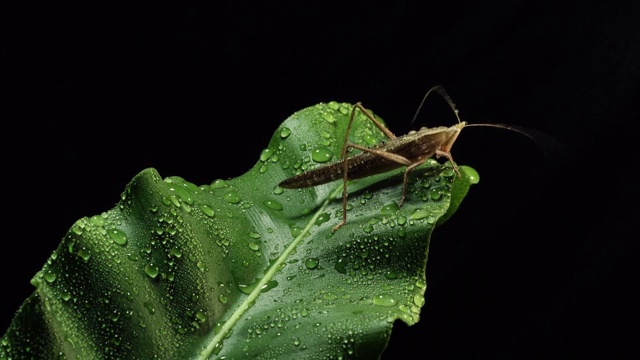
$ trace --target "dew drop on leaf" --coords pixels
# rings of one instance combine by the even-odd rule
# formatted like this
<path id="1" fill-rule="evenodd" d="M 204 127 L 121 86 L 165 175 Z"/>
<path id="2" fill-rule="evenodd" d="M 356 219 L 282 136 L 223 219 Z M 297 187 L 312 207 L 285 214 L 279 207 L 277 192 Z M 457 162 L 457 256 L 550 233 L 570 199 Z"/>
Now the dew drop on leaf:
<path id="1" fill-rule="evenodd" d="M 428 210 L 420 208 L 418 208 L 411 214 L 410 218 L 416 220 L 425 218 L 429 216 L 430 214 L 430 212 Z"/>
<path id="2" fill-rule="evenodd" d="M 317 258 L 310 258 L 306 260 L 305 261 L 304 265 L 305 263 L 306 268 L 310 269 L 314 269 L 318 267 L 319 263 L 319 259 Z"/>
<path id="3" fill-rule="evenodd" d="M 271 149 L 267 148 L 261 152 L 260 159 L 263 162 L 267 161 L 271 156 L 272 156 L 273 152 Z"/>
<path id="4" fill-rule="evenodd" d="M 77 255 L 82 258 L 85 262 L 88 261 L 91 256 L 91 255 L 90 251 L 85 248 L 83 248 L 78 251 Z"/>
<path id="5" fill-rule="evenodd" d="M 319 215 L 314 224 L 318 226 L 330 220 L 330 214 L 328 213 L 323 213 Z"/>
<path id="6" fill-rule="evenodd" d="M 254 251 L 258 251 L 260 248 L 260 244 L 257 242 L 250 242 L 249 244 L 249 248 Z"/>
<path id="7" fill-rule="evenodd" d="M 282 204 L 277 201 L 273 200 L 268 200 L 264 202 L 264 205 L 268 208 L 272 210 L 280 211 L 284 209 L 283 208 Z"/>
<path id="8" fill-rule="evenodd" d="M 283 139 L 285 139 L 290 136 L 292 130 L 287 127 L 282 127 L 280 131 L 280 137 Z"/>
<path id="9" fill-rule="evenodd" d="M 391 306 L 395 306 L 397 302 L 395 298 L 394 299 L 391 295 L 385 294 L 381 294 L 373 297 L 373 304 L 375 305 L 389 307 Z"/>
<path id="10" fill-rule="evenodd" d="M 477 171 L 473 168 L 468 166 L 461 166 L 460 165 L 459 170 L 462 176 L 463 176 L 472 184 L 477 184 L 479 181 L 479 175 Z"/>
<path id="11" fill-rule="evenodd" d="M 149 277 L 154 278 L 158 275 L 159 271 L 158 266 L 152 263 L 150 263 L 145 266 L 145 272 Z"/>
<path id="12" fill-rule="evenodd" d="M 199 207 L 204 214 L 210 217 L 212 217 L 215 215 L 214 211 L 210 206 L 203 204 L 199 205 Z"/>
<path id="13" fill-rule="evenodd" d="M 237 191 L 230 191 L 224 195 L 224 200 L 230 203 L 235 204 L 239 203 L 241 201 L 241 197 L 239 195 Z"/>
<path id="14" fill-rule="evenodd" d="M 396 213 L 399 209 L 399 207 L 397 203 L 395 202 L 391 202 L 386 204 L 381 208 L 381 211 L 380 211 L 382 215 L 392 215 Z"/>
<path id="15" fill-rule="evenodd" d="M 216 179 L 218 180 L 214 180 L 210 185 L 211 188 L 213 189 L 217 189 L 224 188 L 228 187 L 227 183 L 224 180 L 220 179 Z"/>
<path id="16" fill-rule="evenodd" d="M 120 230 L 116 229 L 109 229 L 107 232 L 109 236 L 113 241 L 114 242 L 119 245 L 124 246 L 126 245 L 128 240 L 127 239 L 126 233 Z"/>
<path id="17" fill-rule="evenodd" d="M 329 149 L 328 148 L 323 146 L 320 146 L 313 149 L 311 156 L 314 161 L 320 163 L 324 163 L 330 161 L 333 156 L 333 152 Z"/>

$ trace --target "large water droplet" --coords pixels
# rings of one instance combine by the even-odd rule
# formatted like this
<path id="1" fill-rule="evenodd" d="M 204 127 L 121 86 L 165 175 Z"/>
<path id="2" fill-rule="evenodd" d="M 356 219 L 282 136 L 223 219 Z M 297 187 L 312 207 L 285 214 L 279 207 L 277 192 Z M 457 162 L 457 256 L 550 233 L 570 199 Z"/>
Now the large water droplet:
<path id="1" fill-rule="evenodd" d="M 347 273 L 346 268 L 347 263 L 345 259 L 341 258 L 340 258 L 335 262 L 334 267 L 334 269 L 338 272 L 342 274 L 346 274 Z"/>
<path id="2" fill-rule="evenodd" d="M 98 226 L 100 227 L 104 225 L 105 221 L 105 220 L 102 216 L 98 215 L 95 215 L 91 217 L 90 220 L 93 225 Z"/>
<path id="3" fill-rule="evenodd" d="M 391 306 L 395 306 L 397 302 L 395 298 L 394 299 L 391 295 L 385 294 L 381 294 L 373 297 L 373 304 L 375 305 L 389 307 Z"/>
<path id="4" fill-rule="evenodd" d="M 233 190 L 225 194 L 223 198 L 226 201 L 233 204 L 239 203 L 241 201 L 241 197 L 239 195 L 237 191 Z"/>
<path id="5" fill-rule="evenodd" d="M 314 161 L 320 163 L 324 163 L 330 160 L 333 156 L 333 152 L 329 149 L 328 148 L 323 146 L 320 146 L 315 148 L 312 152 L 311 156 Z"/>
<path id="6" fill-rule="evenodd" d="M 57 276 L 56 272 L 51 269 L 49 269 L 43 276 L 46 281 L 50 283 L 54 282 L 56 280 Z"/>
<path id="7" fill-rule="evenodd" d="M 264 204 L 267 208 L 278 211 L 284 210 L 282 204 L 277 201 L 273 200 L 268 200 L 264 202 Z"/>
<path id="8" fill-rule="evenodd" d="M 225 181 L 221 179 L 217 179 L 210 184 L 210 187 L 213 189 L 217 189 L 224 188 L 228 187 L 228 185 Z"/>
<path id="9" fill-rule="evenodd" d="M 204 204 L 200 204 L 199 207 L 204 214 L 210 217 L 212 217 L 216 214 L 215 213 L 212 207 L 209 206 Z"/>
<path id="10" fill-rule="evenodd" d="M 291 226 L 290 228 L 290 232 L 291 236 L 295 238 L 301 234 L 302 234 L 303 228 L 298 226 Z"/>
<path id="11" fill-rule="evenodd" d="M 328 113 L 322 113 L 321 116 L 324 120 L 330 123 L 335 123 L 336 121 L 335 117 L 332 114 Z"/>
<path id="12" fill-rule="evenodd" d="M 119 245 L 124 246 L 126 245 L 128 240 L 127 239 L 126 233 L 120 230 L 116 229 L 109 229 L 107 232 L 109 236 L 115 243 Z"/>
<path id="13" fill-rule="evenodd" d="M 78 251 L 77 255 L 82 258 L 85 262 L 88 261 L 91 256 L 91 254 L 89 250 L 83 247 L 83 248 Z"/>
<path id="14" fill-rule="evenodd" d="M 152 263 L 148 263 L 145 268 L 145 272 L 149 277 L 154 278 L 158 275 L 159 271 L 158 266 Z"/>
<path id="15" fill-rule="evenodd" d="M 340 104 L 338 102 L 334 101 L 330 101 L 327 105 L 330 109 L 334 110 L 338 110 L 340 108 Z"/>
<path id="16" fill-rule="evenodd" d="M 306 260 L 305 261 L 305 266 L 309 269 L 314 269 L 318 267 L 319 263 L 319 259 L 317 258 L 310 258 Z"/>
<path id="17" fill-rule="evenodd" d="M 319 215 L 314 224 L 318 226 L 330 220 L 330 214 L 328 213 L 323 213 Z"/>
<path id="18" fill-rule="evenodd" d="M 280 137 L 283 139 L 285 139 L 290 136 L 292 130 L 287 127 L 282 127 L 280 131 Z"/>
<path id="19" fill-rule="evenodd" d="M 258 251 L 260 248 L 260 243 L 258 242 L 250 242 L 249 244 L 249 248 L 254 251 Z"/>
<path id="20" fill-rule="evenodd" d="M 273 152 L 271 149 L 267 148 L 261 152 L 260 159 L 263 162 L 267 161 L 271 156 L 272 156 Z"/>
<path id="21" fill-rule="evenodd" d="M 274 288 L 278 286 L 280 284 L 275 280 L 271 280 L 269 281 L 261 287 L 261 292 L 264 293 L 265 293 Z"/>
<path id="22" fill-rule="evenodd" d="M 418 208 L 411 214 L 410 218 L 415 220 L 427 218 L 427 217 L 432 214 L 427 210 L 422 208 Z"/>
<path id="23" fill-rule="evenodd" d="M 468 166 L 459 166 L 459 170 L 462 176 L 463 176 L 472 184 L 477 184 L 479 181 L 479 175 L 477 171 L 473 168 Z"/>
<path id="24" fill-rule="evenodd" d="M 381 214 L 384 215 L 392 215 L 396 213 L 399 209 L 399 207 L 397 203 L 395 202 L 391 202 L 386 204 L 381 208 Z"/>

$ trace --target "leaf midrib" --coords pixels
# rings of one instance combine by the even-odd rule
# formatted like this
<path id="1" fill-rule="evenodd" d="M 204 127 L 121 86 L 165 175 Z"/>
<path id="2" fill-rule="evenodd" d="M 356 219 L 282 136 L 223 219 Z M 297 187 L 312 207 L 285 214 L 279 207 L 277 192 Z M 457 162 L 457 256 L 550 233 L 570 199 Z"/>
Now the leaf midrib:
<path id="1" fill-rule="evenodd" d="M 324 211 L 333 198 L 342 191 L 342 186 L 338 186 L 327 198 L 309 221 L 301 232 L 283 252 L 271 266 L 244 301 L 236 309 L 207 345 L 198 355 L 197 360 L 205 360 L 210 358 L 216 348 L 223 340 L 226 334 L 240 319 L 245 312 L 250 308 L 250 304 L 253 303 L 262 292 L 262 289 L 275 275 L 279 271 L 280 265 L 284 263 L 291 253 L 310 230 L 315 223 L 317 219 Z"/>

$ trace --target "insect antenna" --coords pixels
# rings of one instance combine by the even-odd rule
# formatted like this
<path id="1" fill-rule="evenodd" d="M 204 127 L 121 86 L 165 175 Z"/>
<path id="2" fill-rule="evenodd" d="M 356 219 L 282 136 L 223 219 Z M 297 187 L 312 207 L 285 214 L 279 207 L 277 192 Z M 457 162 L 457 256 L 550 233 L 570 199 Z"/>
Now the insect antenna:
<path id="1" fill-rule="evenodd" d="M 423 98 L 411 122 L 412 125 L 416 120 L 426 100 L 431 93 L 435 91 L 445 100 L 454 113 L 459 123 L 462 123 L 459 116 L 459 112 L 455 104 L 443 87 L 440 85 L 436 85 L 429 89 Z"/>
<path id="2" fill-rule="evenodd" d="M 467 123 L 464 127 L 490 127 L 499 128 L 516 132 L 527 137 L 536 143 L 536 145 L 540 148 L 547 158 L 558 158 L 566 156 L 571 152 L 568 147 L 552 136 L 541 131 L 523 127 L 498 123 Z"/>

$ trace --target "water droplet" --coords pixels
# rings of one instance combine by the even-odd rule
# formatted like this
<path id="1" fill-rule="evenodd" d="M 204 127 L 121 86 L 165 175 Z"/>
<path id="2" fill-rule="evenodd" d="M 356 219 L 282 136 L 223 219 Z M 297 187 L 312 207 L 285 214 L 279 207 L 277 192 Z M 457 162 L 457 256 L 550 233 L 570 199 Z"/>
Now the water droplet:
<path id="1" fill-rule="evenodd" d="M 328 292 L 324 294 L 323 297 L 325 300 L 329 300 L 330 301 L 338 299 L 338 297 L 335 293 L 331 292 Z"/>
<path id="2" fill-rule="evenodd" d="M 199 322 L 203 322 L 206 321 L 207 317 L 205 313 L 202 311 L 198 311 L 195 316 L 196 318 Z"/>
<path id="3" fill-rule="evenodd" d="M 330 109 L 334 110 L 338 110 L 340 106 L 341 105 L 337 102 L 335 101 L 331 101 L 327 104 Z"/>
<path id="4" fill-rule="evenodd" d="M 260 243 L 258 242 L 250 242 L 249 244 L 249 248 L 254 251 L 258 251 L 260 248 Z"/>
<path id="5" fill-rule="evenodd" d="M 391 202 L 386 204 L 381 208 L 381 214 L 384 215 L 392 215 L 396 213 L 399 209 L 399 207 L 397 203 L 395 202 Z"/>
<path id="6" fill-rule="evenodd" d="M 275 280 L 271 280 L 266 282 L 266 284 L 262 286 L 261 291 L 263 293 L 265 293 L 274 288 L 278 286 L 280 284 Z"/>
<path id="7" fill-rule="evenodd" d="M 178 248 L 174 248 L 176 247 L 172 248 L 169 254 L 171 256 L 175 256 L 173 257 L 180 258 L 182 255 L 182 251 Z"/>
<path id="8" fill-rule="evenodd" d="M 76 225 L 72 227 L 72 231 L 77 235 L 81 235 L 83 232 L 82 228 L 78 225 Z"/>
<path id="9" fill-rule="evenodd" d="M 385 278 L 392 280 L 398 278 L 398 273 L 392 270 L 389 270 L 384 273 Z"/>
<path id="10" fill-rule="evenodd" d="M 323 213 L 319 215 L 314 224 L 318 226 L 330 220 L 330 214 L 328 213 Z"/>
<path id="11" fill-rule="evenodd" d="M 247 295 L 251 294 L 256 285 L 257 284 L 254 283 L 250 284 L 239 284 L 238 287 L 240 291 Z"/>
<path id="12" fill-rule="evenodd" d="M 115 243 L 119 245 L 124 246 L 126 245 L 128 240 L 127 239 L 126 233 L 120 230 L 116 229 L 109 229 L 107 232 L 109 236 Z"/>
<path id="13" fill-rule="evenodd" d="M 77 255 L 82 258 L 85 262 L 88 261 L 91 256 L 91 255 L 90 251 L 85 248 L 83 248 L 78 251 Z"/>
<path id="14" fill-rule="evenodd" d="M 46 281 L 50 283 L 54 282 L 56 280 L 57 276 L 56 272 L 55 272 L 51 269 L 49 269 L 43 276 Z"/>
<path id="15" fill-rule="evenodd" d="M 268 200 L 264 202 L 264 204 L 267 208 L 278 211 L 284 210 L 282 204 L 274 200 Z"/>
<path id="16" fill-rule="evenodd" d="M 328 113 L 322 113 L 321 116 L 324 120 L 330 123 L 335 123 L 336 121 L 335 117 L 332 114 Z"/>
<path id="17" fill-rule="evenodd" d="M 273 193 L 277 195 L 279 195 L 283 193 L 284 192 L 284 188 L 281 187 L 276 185 L 273 190 Z"/>
<path id="18" fill-rule="evenodd" d="M 226 304 L 228 300 L 226 296 L 224 294 L 220 294 L 218 297 L 219 302 L 223 304 Z"/>
<path id="19" fill-rule="evenodd" d="M 468 166 L 459 166 L 459 170 L 462 176 L 463 176 L 472 184 L 477 184 L 479 181 L 479 175 L 477 171 L 473 168 Z"/>
<path id="20" fill-rule="evenodd" d="M 442 171 L 440 173 L 441 176 L 447 178 L 451 177 L 455 175 L 455 171 L 451 168 L 447 167 L 449 168 L 446 168 Z"/>
<path id="21" fill-rule="evenodd" d="M 310 258 L 305 261 L 305 266 L 309 269 L 314 269 L 318 267 L 319 263 L 319 259 L 317 258 Z"/>
<path id="22" fill-rule="evenodd" d="M 346 264 L 347 266 L 345 259 L 341 258 L 340 258 L 335 262 L 334 267 L 334 269 L 338 272 L 342 274 L 346 274 L 347 273 L 346 268 Z"/>
<path id="23" fill-rule="evenodd" d="M 155 308 L 152 303 L 148 302 L 144 302 L 143 305 L 147 310 L 149 313 L 150 314 L 155 314 Z"/>
<path id="24" fill-rule="evenodd" d="M 159 271 L 158 266 L 152 263 L 148 263 L 145 268 L 145 272 L 149 277 L 154 278 L 158 275 Z"/>
<path id="25" fill-rule="evenodd" d="M 204 204 L 200 204 L 199 207 L 204 214 L 210 217 L 213 217 L 215 214 L 214 209 L 209 206 Z"/>
<path id="26" fill-rule="evenodd" d="M 425 301 L 423 296 L 418 294 L 417 293 L 414 297 L 413 301 L 416 306 L 421 307 L 424 305 L 424 301 Z"/>
<path id="27" fill-rule="evenodd" d="M 224 200 L 230 203 L 235 204 L 239 203 L 241 200 L 241 198 L 236 190 L 232 190 L 224 195 Z"/>
<path id="28" fill-rule="evenodd" d="M 437 201 L 441 199 L 442 197 L 442 189 L 438 188 L 432 188 L 429 193 L 431 199 L 435 201 Z"/>
<path id="29" fill-rule="evenodd" d="M 224 188 L 228 187 L 228 185 L 225 181 L 221 179 L 217 179 L 210 184 L 210 187 L 213 189 L 217 189 Z"/>
<path id="30" fill-rule="evenodd" d="M 303 228 L 298 226 L 291 226 L 290 229 L 290 233 L 293 238 L 298 237 L 301 233 L 302 235 Z"/>
<path id="31" fill-rule="evenodd" d="M 271 156 L 272 156 L 273 152 L 271 149 L 267 148 L 261 152 L 260 159 L 263 162 L 267 161 Z"/>
<path id="32" fill-rule="evenodd" d="M 333 152 L 329 149 L 323 146 L 320 146 L 315 148 L 312 152 L 311 156 L 314 161 L 320 163 L 324 163 L 330 160 L 333 156 Z"/>
<path id="33" fill-rule="evenodd" d="M 251 232 L 250 234 L 249 232 L 249 237 L 253 239 L 260 239 L 261 237 L 261 235 L 260 234 L 255 232 Z"/>
<path id="34" fill-rule="evenodd" d="M 391 306 L 395 306 L 397 302 L 395 298 L 394 299 L 391 295 L 385 294 L 381 294 L 373 297 L 373 304 L 375 305 L 389 307 Z"/>
<path id="35" fill-rule="evenodd" d="M 287 127 L 282 127 L 280 131 L 280 137 L 283 139 L 285 139 L 290 136 L 292 130 Z"/>
<path id="36" fill-rule="evenodd" d="M 432 214 L 427 210 L 422 208 L 418 208 L 411 214 L 410 218 L 416 220 L 426 218 Z"/>
<path id="37" fill-rule="evenodd" d="M 98 226 L 100 227 L 104 225 L 105 221 L 103 217 L 98 215 L 95 215 L 91 217 L 90 220 L 93 225 Z"/>
<path id="38" fill-rule="evenodd" d="M 180 207 L 180 201 L 176 195 L 171 195 L 169 199 L 176 207 Z"/>

